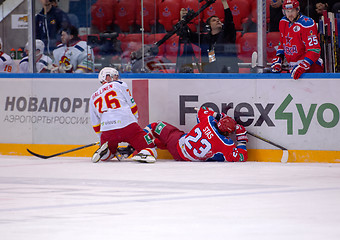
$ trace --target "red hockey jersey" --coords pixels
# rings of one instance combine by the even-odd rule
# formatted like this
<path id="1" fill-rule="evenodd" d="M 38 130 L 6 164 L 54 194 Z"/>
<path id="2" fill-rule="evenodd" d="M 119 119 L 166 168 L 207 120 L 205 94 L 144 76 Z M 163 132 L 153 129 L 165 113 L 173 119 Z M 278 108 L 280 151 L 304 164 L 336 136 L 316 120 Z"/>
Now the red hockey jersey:
<path id="1" fill-rule="evenodd" d="M 198 113 L 198 119 L 199 123 L 187 134 L 180 138 L 178 144 L 178 151 L 183 159 L 190 161 L 227 161 L 232 162 L 243 161 L 247 161 L 247 150 L 245 145 L 243 144 L 236 146 L 233 140 L 220 134 L 217 128 L 217 121 L 214 116 L 214 111 L 205 110 L 201 108 Z"/>
<path id="2" fill-rule="evenodd" d="M 319 59 L 321 52 L 318 36 L 317 27 L 313 19 L 303 15 L 300 15 L 299 19 L 293 23 L 290 22 L 287 17 L 283 17 L 280 22 L 279 26 L 280 32 L 280 41 L 277 52 L 277 55 L 284 55 L 291 68 L 299 64 L 303 60 L 308 61 L 311 65 Z"/>

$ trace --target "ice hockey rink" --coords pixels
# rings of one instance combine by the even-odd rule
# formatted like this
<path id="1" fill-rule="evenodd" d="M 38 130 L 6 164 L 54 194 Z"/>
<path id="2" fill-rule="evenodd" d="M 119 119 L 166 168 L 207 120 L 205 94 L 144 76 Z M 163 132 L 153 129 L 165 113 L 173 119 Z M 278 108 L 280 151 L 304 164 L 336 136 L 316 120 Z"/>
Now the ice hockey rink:
<path id="1" fill-rule="evenodd" d="M 89 239 L 140 240 L 175 240 L 258 239 L 264 240 L 297 239 L 340 239 L 340 164 L 316 163 L 272 163 L 256 162 L 234 163 L 214 163 L 180 162 L 161 160 L 154 164 L 142 164 L 129 161 L 92 163 L 89 158 L 58 157 L 45 160 L 26 156 L 0 156 L 0 240 L 85 240 Z"/>

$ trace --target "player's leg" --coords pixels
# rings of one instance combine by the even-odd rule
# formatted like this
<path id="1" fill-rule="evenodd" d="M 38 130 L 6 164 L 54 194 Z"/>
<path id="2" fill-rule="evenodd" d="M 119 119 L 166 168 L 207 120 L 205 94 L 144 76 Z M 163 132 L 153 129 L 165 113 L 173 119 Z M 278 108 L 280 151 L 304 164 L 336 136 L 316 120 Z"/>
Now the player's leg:
<path id="1" fill-rule="evenodd" d="M 148 125 L 151 130 L 152 134 L 155 138 L 157 140 L 159 140 L 162 145 L 166 147 L 175 160 L 182 160 L 179 154 L 178 153 L 177 144 L 178 146 L 178 141 L 185 133 L 174 126 L 166 122 L 162 121 L 157 121 L 159 122 L 152 123 Z M 156 145 L 158 145 L 157 143 L 156 141 Z"/>
<path id="2" fill-rule="evenodd" d="M 154 144 L 150 135 L 145 132 L 137 123 L 133 123 L 125 127 L 125 134 L 126 134 L 124 138 L 126 142 L 130 143 L 133 148 L 137 151 L 136 155 L 132 157 L 132 160 L 140 162 L 148 163 L 152 163 L 156 162 L 157 156 L 157 152 Z"/>
<path id="3" fill-rule="evenodd" d="M 117 130 L 112 130 L 108 131 L 102 132 L 101 137 L 101 142 L 102 144 L 97 151 L 93 154 L 92 158 L 92 162 L 96 163 L 97 162 L 101 160 L 102 161 L 106 161 L 111 159 L 114 158 L 116 151 L 117 151 L 118 143 L 115 137 L 116 136 L 115 131 Z"/>

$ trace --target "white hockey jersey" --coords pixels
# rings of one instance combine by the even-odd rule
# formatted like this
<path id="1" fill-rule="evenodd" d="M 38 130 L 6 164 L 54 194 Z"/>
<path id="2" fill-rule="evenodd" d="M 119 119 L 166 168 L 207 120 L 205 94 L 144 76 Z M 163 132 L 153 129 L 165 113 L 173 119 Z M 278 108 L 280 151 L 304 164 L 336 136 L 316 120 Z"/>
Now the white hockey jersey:
<path id="1" fill-rule="evenodd" d="M 93 51 L 91 47 L 87 45 L 86 41 L 77 41 L 74 45 L 70 46 L 63 44 L 59 44 L 53 52 L 54 64 L 58 66 L 61 64 L 65 64 L 66 67 L 72 63 L 73 71 L 77 73 L 88 72 L 94 72 L 94 55 Z"/>
<path id="2" fill-rule="evenodd" d="M 0 72 L 3 73 L 14 73 L 18 70 L 16 69 L 15 68 L 15 64 L 14 62 L 8 54 L 1 52 L 0 53 Z"/>
<path id="3" fill-rule="evenodd" d="M 40 73 L 44 68 L 48 68 L 48 66 L 52 64 L 52 59 L 49 57 L 45 55 L 42 55 L 42 56 L 37 63 L 36 61 L 36 68 L 38 73 Z M 22 73 L 28 73 L 29 71 L 29 57 L 27 56 L 20 61 L 19 66 L 19 72 Z"/>
<path id="4" fill-rule="evenodd" d="M 100 132 L 123 128 L 127 126 L 132 123 L 137 122 L 138 116 L 138 111 L 137 106 L 126 83 L 121 81 L 112 81 L 114 82 L 107 83 L 103 85 L 95 92 L 91 95 L 89 107 L 90 115 L 92 124 L 94 129 L 96 133 L 100 133 Z"/>

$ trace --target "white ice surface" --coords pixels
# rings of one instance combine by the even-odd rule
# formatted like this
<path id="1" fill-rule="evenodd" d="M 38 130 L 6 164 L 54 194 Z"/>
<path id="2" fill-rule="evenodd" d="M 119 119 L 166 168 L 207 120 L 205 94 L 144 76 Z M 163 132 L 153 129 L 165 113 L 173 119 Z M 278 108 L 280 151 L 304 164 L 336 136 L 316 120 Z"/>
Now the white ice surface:
<path id="1" fill-rule="evenodd" d="M 249 162 L 243 163 L 200 163 L 165 161 L 160 161 L 154 164 L 141 164 L 133 162 L 103 162 L 95 164 L 85 158 L 53 158 L 45 160 L 31 157 L 0 156 L 0 240 L 7 240 L 145 240 L 249 240 L 259 239 L 264 240 L 320 240 L 340 240 L 340 164 L 270 163 Z"/>

